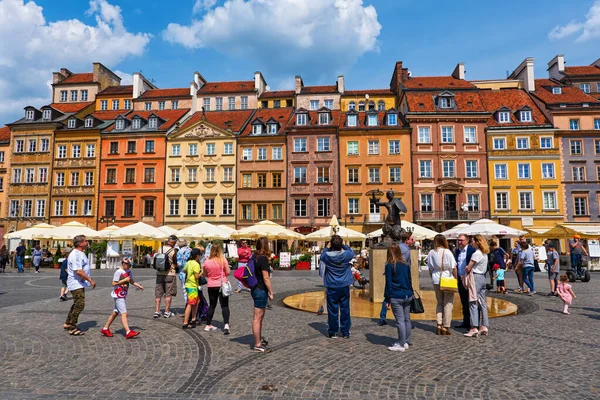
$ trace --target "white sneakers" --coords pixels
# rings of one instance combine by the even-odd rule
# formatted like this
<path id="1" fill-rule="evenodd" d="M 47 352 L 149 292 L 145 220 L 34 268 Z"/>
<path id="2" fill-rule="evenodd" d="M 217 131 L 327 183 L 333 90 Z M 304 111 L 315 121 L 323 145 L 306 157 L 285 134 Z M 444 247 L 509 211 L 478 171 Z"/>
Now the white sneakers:
<path id="1" fill-rule="evenodd" d="M 396 351 L 403 352 L 408 348 L 408 344 L 402 345 L 400 343 L 396 342 L 393 346 L 388 347 L 388 350 L 392 351 Z"/>
<path id="2" fill-rule="evenodd" d="M 207 325 L 204 329 L 205 332 L 215 331 L 218 329 L 215 326 Z"/>

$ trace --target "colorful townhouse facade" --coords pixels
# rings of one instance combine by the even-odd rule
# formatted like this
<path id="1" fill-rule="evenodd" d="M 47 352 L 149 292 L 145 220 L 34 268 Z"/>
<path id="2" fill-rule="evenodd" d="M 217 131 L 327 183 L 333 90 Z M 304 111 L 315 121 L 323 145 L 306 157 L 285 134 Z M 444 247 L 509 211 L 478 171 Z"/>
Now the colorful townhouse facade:
<path id="1" fill-rule="evenodd" d="M 566 66 L 564 55 L 560 54 L 552 59 L 548 64 L 548 68 L 549 78 L 574 87 L 587 94 L 600 100 L 600 58 L 589 65 L 579 66 Z"/>
<path id="2" fill-rule="evenodd" d="M 12 153 L 10 146 L 11 132 L 9 126 L 4 126 L 0 128 L 0 245 L 4 244 L 4 233 L 5 225 L 8 212 L 7 202 L 8 198 L 7 194 L 10 181 L 10 176 L 9 172 L 10 166 L 10 161 Z"/>

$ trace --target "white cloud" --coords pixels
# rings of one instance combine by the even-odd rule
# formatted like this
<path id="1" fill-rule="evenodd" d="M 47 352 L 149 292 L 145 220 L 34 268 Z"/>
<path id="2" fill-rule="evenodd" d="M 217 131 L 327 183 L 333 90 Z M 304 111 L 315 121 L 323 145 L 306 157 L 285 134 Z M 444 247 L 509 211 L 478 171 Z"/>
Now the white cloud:
<path id="1" fill-rule="evenodd" d="M 53 72 L 65 67 L 75 72 L 86 72 L 92 69 L 91 62 L 100 61 L 108 67 L 116 65 L 128 57 L 141 55 L 152 37 L 148 33 L 129 33 L 124 25 L 120 7 L 112 5 L 105 0 L 90 0 L 87 14 L 95 17 L 96 25 L 87 25 L 77 19 L 63 20 L 48 22 L 44 17 L 42 8 L 33 1 L 15 0 L 1 0 L 0 6 L 0 83 L 0 124 L 13 121 L 21 116 L 14 111 L 28 105 L 40 106 L 50 101 L 50 84 Z M 3 107 L 11 104 L 17 105 L 12 107 Z"/>
<path id="2" fill-rule="evenodd" d="M 114 73 L 121 78 L 121 85 L 132 85 L 133 83 L 133 75 L 119 70 L 113 70 Z"/>
<path id="3" fill-rule="evenodd" d="M 196 0 L 196 1 L 193 7 L 193 13 L 195 14 L 210 10 L 212 8 L 216 5 L 217 0 Z"/>
<path id="4" fill-rule="evenodd" d="M 163 33 L 163 38 L 167 41 L 190 49 L 209 48 L 238 59 L 251 58 L 267 70 L 271 66 L 291 74 L 305 71 L 309 75 L 315 71 L 322 71 L 328 74 L 340 72 L 352 65 L 365 52 L 378 51 L 377 40 L 381 30 L 376 11 L 372 5 L 364 6 L 362 0 L 321 0 L 317 1 L 295 0 L 228 0 L 222 5 L 209 10 L 199 19 L 193 19 L 189 25 L 171 23 Z M 211 0 L 200 2 L 206 5 Z M 330 76 L 326 80 L 336 79 Z"/>
<path id="5" fill-rule="evenodd" d="M 572 21 L 563 26 L 558 25 L 551 30 L 548 35 L 550 39 L 563 39 L 577 34 L 578 36 L 575 42 L 583 42 L 592 39 L 600 39 L 600 0 L 596 0 L 586 15 L 586 20 L 583 22 Z"/>

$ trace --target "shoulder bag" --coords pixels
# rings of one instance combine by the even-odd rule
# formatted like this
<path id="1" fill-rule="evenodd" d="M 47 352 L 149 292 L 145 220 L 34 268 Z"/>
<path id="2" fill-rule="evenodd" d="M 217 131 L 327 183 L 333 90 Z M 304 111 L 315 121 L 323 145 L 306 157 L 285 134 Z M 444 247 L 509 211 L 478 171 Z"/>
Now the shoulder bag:
<path id="1" fill-rule="evenodd" d="M 446 292 L 458 292 L 458 288 L 457 279 L 452 276 L 450 277 L 443 277 L 444 268 L 445 248 L 442 253 L 442 260 L 440 272 L 440 290 Z"/>
<path id="2" fill-rule="evenodd" d="M 413 291 L 413 296 L 410 305 L 410 313 L 414 313 L 416 314 L 420 313 L 424 313 L 424 308 L 422 300 L 418 292 L 414 290 Z"/>
<path id="3" fill-rule="evenodd" d="M 230 296 L 233 292 L 232 286 L 231 285 L 227 278 L 223 276 L 224 274 L 224 267 L 222 271 L 221 284 L 221 295 L 225 297 L 226 297 Z"/>

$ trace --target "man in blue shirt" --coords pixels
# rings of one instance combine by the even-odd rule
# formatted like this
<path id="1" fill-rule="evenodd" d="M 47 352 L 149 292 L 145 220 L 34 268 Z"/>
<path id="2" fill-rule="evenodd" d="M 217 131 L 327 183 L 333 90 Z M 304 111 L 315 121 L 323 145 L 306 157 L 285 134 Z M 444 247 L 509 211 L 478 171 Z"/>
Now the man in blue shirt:
<path id="1" fill-rule="evenodd" d="M 459 278 L 458 281 L 458 287 L 459 295 L 461 300 L 463 316 L 463 323 L 456 328 L 470 329 L 471 325 L 470 323 L 469 304 L 469 293 L 468 288 L 465 288 L 461 278 L 466 275 L 466 267 L 469 263 L 472 255 L 475 251 L 475 249 L 468 245 L 469 241 L 468 237 L 462 233 L 457 239 L 457 248 L 455 252 L 455 258 L 457 262 L 457 270 Z"/>

